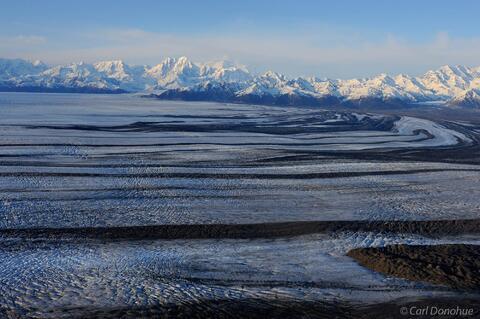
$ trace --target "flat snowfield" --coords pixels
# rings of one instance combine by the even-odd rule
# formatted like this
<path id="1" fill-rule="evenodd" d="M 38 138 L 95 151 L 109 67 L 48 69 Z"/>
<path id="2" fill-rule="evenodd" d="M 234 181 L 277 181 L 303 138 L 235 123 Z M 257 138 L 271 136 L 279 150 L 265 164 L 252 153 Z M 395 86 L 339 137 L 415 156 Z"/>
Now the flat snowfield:
<path id="1" fill-rule="evenodd" d="M 470 219 L 477 225 L 480 212 L 479 122 L 455 122 L 405 116 L 300 108 L 161 101 L 126 95 L 0 93 L 0 316 L 67 318 L 78 316 L 143 316 L 155 309 L 157 315 L 169 316 L 169 311 L 219 311 L 227 317 L 237 315 L 218 303 L 235 302 L 253 311 L 273 305 L 280 307 L 301 303 L 327 304 L 369 304 L 407 297 L 477 297 L 476 293 L 454 290 L 449 287 L 395 278 L 368 270 L 346 255 L 351 248 L 380 247 L 391 244 L 440 244 L 457 243 L 480 244 L 480 234 L 464 220 Z M 391 228 L 381 226 L 383 221 L 391 222 Z M 430 231 L 421 225 L 435 225 Z"/>

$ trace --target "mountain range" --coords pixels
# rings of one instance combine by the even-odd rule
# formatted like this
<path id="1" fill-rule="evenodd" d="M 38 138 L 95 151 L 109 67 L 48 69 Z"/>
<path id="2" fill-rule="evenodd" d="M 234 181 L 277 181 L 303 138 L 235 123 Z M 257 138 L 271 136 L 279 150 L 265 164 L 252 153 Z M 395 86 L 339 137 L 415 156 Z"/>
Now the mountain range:
<path id="1" fill-rule="evenodd" d="M 252 74 L 245 66 L 226 61 L 210 63 L 195 63 L 184 57 L 168 58 L 154 66 L 133 66 L 120 61 L 104 61 L 91 64 L 82 62 L 63 65 L 49 66 L 39 61 L 30 61 L 19 59 L 0 59 L 0 91 L 57 92 L 101 93 L 138 93 L 155 98 L 200 101 L 213 101 L 281 105 L 306 105 L 323 106 L 332 105 L 355 106 L 373 106 L 377 105 L 402 106 L 431 103 L 455 107 L 480 108 L 480 67 L 452 66 L 443 66 L 436 70 L 427 71 L 423 76 L 414 77 L 403 74 L 392 76 L 382 74 L 369 78 L 343 80 L 313 77 L 303 77 L 289 78 L 284 75 L 271 71 L 260 74 Z"/>

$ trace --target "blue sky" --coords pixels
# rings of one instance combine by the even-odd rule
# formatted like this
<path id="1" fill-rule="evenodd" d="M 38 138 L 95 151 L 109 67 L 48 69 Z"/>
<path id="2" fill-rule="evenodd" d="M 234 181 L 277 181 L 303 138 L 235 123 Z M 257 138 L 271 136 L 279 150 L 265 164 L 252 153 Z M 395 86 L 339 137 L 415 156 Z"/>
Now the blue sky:
<path id="1" fill-rule="evenodd" d="M 480 1 L 469 0 L 447 1 L 416 0 L 390 1 L 371 0 L 353 1 L 280 1 L 219 1 L 210 0 L 194 1 L 179 0 L 173 1 L 55 1 L 1 0 L 0 5 L 0 56 L 40 59 L 52 64 L 79 61 L 89 62 L 107 59 L 121 59 L 134 64 L 155 64 L 167 56 L 189 56 L 192 60 L 205 61 L 228 59 L 245 64 L 256 72 L 273 69 L 291 76 L 304 75 L 345 78 L 371 75 L 383 72 L 392 74 L 402 72 L 415 75 L 444 64 L 480 65 Z"/>

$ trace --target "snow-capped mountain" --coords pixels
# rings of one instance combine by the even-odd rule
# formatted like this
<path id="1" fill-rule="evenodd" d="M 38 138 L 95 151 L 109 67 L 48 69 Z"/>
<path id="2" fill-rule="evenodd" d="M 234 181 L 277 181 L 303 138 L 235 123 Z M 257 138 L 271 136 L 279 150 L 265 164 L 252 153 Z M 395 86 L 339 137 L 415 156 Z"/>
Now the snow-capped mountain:
<path id="1" fill-rule="evenodd" d="M 437 101 L 447 105 L 480 108 L 480 67 L 472 68 L 461 66 L 444 66 L 436 70 L 429 71 L 419 78 L 402 74 L 394 76 L 383 74 L 370 78 L 342 80 L 313 77 L 301 77 L 290 79 L 281 74 L 271 71 L 256 75 L 249 72 L 246 67 L 227 61 L 207 63 L 194 63 L 186 57 L 166 59 L 154 66 L 131 66 L 119 60 L 113 61 L 104 61 L 91 64 L 81 62 L 50 67 L 39 61 L 31 62 L 19 59 L 0 59 L 0 90 L 17 91 L 78 92 L 97 92 L 110 93 L 143 92 L 162 99 L 177 99 L 293 105 L 350 105 L 380 103 L 387 105 L 408 104 L 431 101 Z"/>
<path id="2" fill-rule="evenodd" d="M 32 62 L 20 59 L 4 59 L 0 58 L 0 80 L 8 80 L 12 78 L 25 76 L 30 75 L 37 74 L 47 69 L 47 67 L 44 63 L 40 61 L 36 61 Z"/>
<path id="3" fill-rule="evenodd" d="M 159 64 L 145 71 L 147 75 L 156 80 L 156 88 L 165 89 L 176 89 L 195 86 L 204 82 L 213 81 L 230 83 L 231 82 L 244 82 L 251 79 L 251 75 L 245 67 L 241 66 L 237 66 L 230 62 L 226 61 L 217 62 L 213 63 L 201 64 L 191 62 L 187 57 L 182 57 L 178 58 L 167 58 Z"/>
<path id="4" fill-rule="evenodd" d="M 51 88 L 54 87 L 93 87 L 101 89 L 105 89 L 109 88 L 109 77 L 104 77 L 97 71 L 93 65 L 81 62 L 62 66 L 56 66 L 46 70 L 36 75 L 31 75 L 24 78 L 18 83 L 47 87 Z"/>
<path id="5" fill-rule="evenodd" d="M 480 108 L 480 90 L 478 89 L 468 89 L 470 90 L 463 91 L 460 93 L 454 96 L 449 102 L 450 105 L 453 105 L 474 108 Z"/>
<path id="6" fill-rule="evenodd" d="M 147 76 L 146 72 L 149 68 L 146 66 L 129 66 L 119 59 L 114 61 L 106 61 L 98 62 L 93 64 L 96 72 L 100 73 L 102 77 L 106 77 L 111 80 L 111 83 L 117 83 L 119 89 L 127 91 L 141 91 L 148 87 L 155 85 L 155 81 L 148 76 Z"/>

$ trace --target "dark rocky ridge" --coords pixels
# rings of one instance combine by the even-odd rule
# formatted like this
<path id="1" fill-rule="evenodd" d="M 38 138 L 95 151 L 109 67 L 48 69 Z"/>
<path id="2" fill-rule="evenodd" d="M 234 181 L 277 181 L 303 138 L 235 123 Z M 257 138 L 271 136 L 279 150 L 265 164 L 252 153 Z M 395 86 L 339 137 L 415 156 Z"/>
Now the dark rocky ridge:
<path id="1" fill-rule="evenodd" d="M 419 246 L 399 244 L 381 247 L 357 248 L 349 251 L 347 255 L 355 259 L 362 265 L 373 270 L 386 274 L 411 280 L 429 282 L 435 284 L 446 285 L 456 289 L 480 290 L 480 245 L 454 244 Z"/>
<path id="2" fill-rule="evenodd" d="M 154 98 L 162 100 L 206 101 L 230 103 L 251 104 L 278 106 L 298 106 L 321 107 L 367 108 L 372 109 L 380 107 L 397 108 L 411 108 L 416 106 L 406 101 L 395 99 L 385 99 L 373 97 L 352 100 L 343 100 L 338 97 L 330 95 L 326 95 L 321 97 L 315 97 L 306 95 L 294 94 L 289 94 L 273 95 L 268 93 L 260 95 L 252 94 L 236 95 L 234 90 L 229 86 L 208 86 L 200 90 L 180 89 L 171 89 L 158 94 L 152 94 L 144 95 L 144 97 Z"/>

